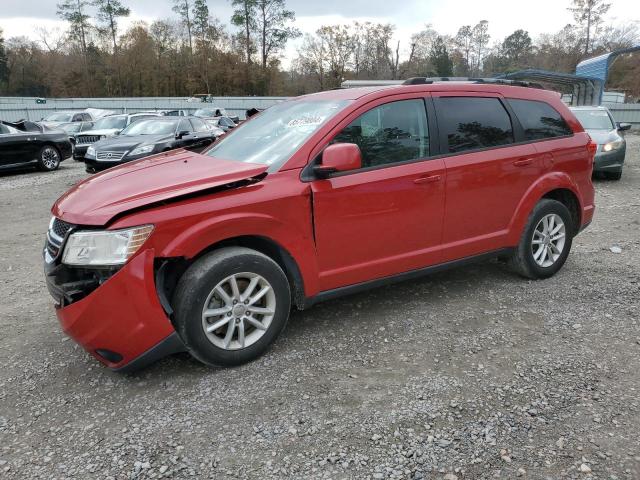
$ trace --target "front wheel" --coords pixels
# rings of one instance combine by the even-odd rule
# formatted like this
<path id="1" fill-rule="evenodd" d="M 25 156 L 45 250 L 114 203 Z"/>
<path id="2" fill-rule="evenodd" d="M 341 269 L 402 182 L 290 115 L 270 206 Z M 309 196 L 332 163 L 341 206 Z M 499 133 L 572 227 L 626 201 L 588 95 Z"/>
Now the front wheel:
<path id="1" fill-rule="evenodd" d="M 182 276 L 174 293 L 175 321 L 177 331 L 191 354 L 197 359 L 208 365 L 234 366 L 256 359 L 270 346 L 284 328 L 288 319 L 291 304 L 289 283 L 285 274 L 276 262 L 259 252 L 244 247 L 226 247 L 207 254 L 196 261 Z"/>
<path id="2" fill-rule="evenodd" d="M 61 155 L 57 148 L 51 145 L 45 145 L 40 151 L 38 156 L 37 165 L 38 169 L 44 171 L 51 171 L 55 170 L 59 167 L 61 159 Z"/>
<path id="3" fill-rule="evenodd" d="M 526 278 L 535 279 L 547 278 L 558 272 L 565 262 L 571 249 L 573 234 L 575 230 L 570 212 L 564 204 L 558 201 L 550 199 L 542 199 L 535 207 L 530 215 L 518 246 L 510 258 L 510 264 L 516 272 Z"/>

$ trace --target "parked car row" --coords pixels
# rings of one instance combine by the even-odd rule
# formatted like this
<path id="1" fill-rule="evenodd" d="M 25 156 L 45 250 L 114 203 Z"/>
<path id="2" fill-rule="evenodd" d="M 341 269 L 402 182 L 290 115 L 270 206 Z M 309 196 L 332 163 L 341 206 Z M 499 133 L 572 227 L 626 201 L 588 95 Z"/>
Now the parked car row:
<path id="1" fill-rule="evenodd" d="M 130 161 L 177 148 L 184 148 L 194 151 L 201 151 L 237 125 L 228 118 L 202 118 L 195 116 L 187 116 L 183 110 L 168 110 L 157 112 L 144 112 L 129 114 L 110 114 L 100 117 L 84 111 L 74 111 L 57 112 L 48 116 L 42 122 L 1 122 L 0 127 L 0 168 L 13 168 L 34 165 L 43 170 L 55 170 L 63 160 L 72 156 L 75 160 L 85 162 L 87 172 L 92 173 Z"/>
<path id="2" fill-rule="evenodd" d="M 157 117 L 134 121 L 117 134 L 97 140 L 91 144 L 83 143 L 87 146 L 83 157 L 87 172 L 94 173 L 124 163 L 146 157 L 155 154 L 179 148 L 183 148 L 198 152 L 207 147 L 224 133 L 218 129 L 215 130 L 198 117 Z"/>

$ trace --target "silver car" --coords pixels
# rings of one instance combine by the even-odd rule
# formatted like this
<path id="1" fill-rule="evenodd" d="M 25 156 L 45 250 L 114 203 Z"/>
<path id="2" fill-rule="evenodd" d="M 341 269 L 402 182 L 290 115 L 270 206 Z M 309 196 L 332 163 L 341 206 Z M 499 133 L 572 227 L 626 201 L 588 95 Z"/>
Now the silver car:
<path id="1" fill-rule="evenodd" d="M 580 122 L 585 130 L 598 145 L 594 165 L 594 173 L 601 174 L 606 178 L 617 181 L 621 178 L 626 151 L 626 140 L 621 132 L 627 130 L 632 126 L 628 123 L 616 123 L 610 112 L 606 107 L 598 106 L 586 106 L 584 107 L 571 107 L 572 111 Z"/>

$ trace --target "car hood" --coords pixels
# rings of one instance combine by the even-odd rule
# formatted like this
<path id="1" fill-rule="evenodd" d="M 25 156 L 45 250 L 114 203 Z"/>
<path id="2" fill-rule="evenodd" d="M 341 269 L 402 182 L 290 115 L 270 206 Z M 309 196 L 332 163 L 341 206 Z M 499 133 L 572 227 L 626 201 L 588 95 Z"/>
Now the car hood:
<path id="1" fill-rule="evenodd" d="M 81 132 L 76 134 L 76 136 L 99 136 L 103 135 L 108 137 L 112 136 L 121 131 L 121 129 L 98 129 L 96 130 L 89 130 Z"/>
<path id="2" fill-rule="evenodd" d="M 264 173 L 268 166 L 225 160 L 181 150 L 149 157 L 113 168 L 77 184 L 58 199 L 52 208 L 53 215 L 70 223 L 86 225 L 105 225 L 116 215 L 135 209 L 247 179 Z"/>
<path id="3" fill-rule="evenodd" d="M 96 151 L 110 151 L 119 152 L 128 151 L 140 145 L 151 145 L 172 140 L 175 136 L 171 135 L 152 135 L 124 136 L 122 135 L 101 140 L 93 145 Z"/>
<path id="4" fill-rule="evenodd" d="M 618 140 L 621 138 L 616 130 L 588 129 L 584 131 L 586 131 L 595 142 L 599 145 Z"/>

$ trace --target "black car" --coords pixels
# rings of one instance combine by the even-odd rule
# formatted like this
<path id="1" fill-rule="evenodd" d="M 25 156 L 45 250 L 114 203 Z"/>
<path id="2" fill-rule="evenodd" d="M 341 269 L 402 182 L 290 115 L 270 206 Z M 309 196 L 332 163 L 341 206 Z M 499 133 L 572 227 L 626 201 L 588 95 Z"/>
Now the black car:
<path id="1" fill-rule="evenodd" d="M 62 130 L 51 130 L 45 127 L 29 121 L 23 121 L 15 123 L 0 121 L 0 169 L 14 168 L 32 165 L 43 171 L 57 170 L 61 161 L 71 156 L 72 152 L 72 146 L 67 133 Z"/>
<path id="2" fill-rule="evenodd" d="M 198 152 L 202 150 L 214 142 L 216 138 L 215 134 L 201 119 L 194 117 L 159 117 L 138 121 L 129 125 L 117 136 L 98 141 L 88 148 L 84 158 L 87 172 L 92 173 L 158 153 L 178 148 L 184 148 Z"/>

